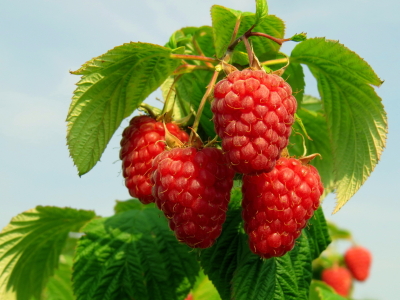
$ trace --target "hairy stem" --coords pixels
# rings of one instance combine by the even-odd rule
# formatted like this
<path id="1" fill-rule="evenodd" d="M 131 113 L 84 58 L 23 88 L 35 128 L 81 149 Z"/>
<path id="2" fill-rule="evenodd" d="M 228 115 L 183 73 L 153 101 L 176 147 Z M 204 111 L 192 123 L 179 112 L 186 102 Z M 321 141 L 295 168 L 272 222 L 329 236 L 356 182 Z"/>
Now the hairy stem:
<path id="1" fill-rule="evenodd" d="M 202 56 L 193 55 L 177 54 L 170 54 L 170 58 L 177 59 L 183 59 L 196 60 L 213 63 L 217 63 L 220 61 L 218 60 L 213 58 Z"/>
<path id="2" fill-rule="evenodd" d="M 287 58 L 283 58 L 279 59 L 270 60 L 262 62 L 261 61 L 261 65 L 265 65 L 265 66 L 278 64 L 285 63 L 286 63 L 290 60 Z"/>
<path id="3" fill-rule="evenodd" d="M 174 89 L 176 82 L 179 80 L 182 75 L 179 75 L 175 77 L 173 82 L 170 87 L 167 95 L 165 100 L 162 112 L 162 114 L 168 113 L 167 112 L 169 106 L 169 102 L 171 98 L 171 94 Z"/>
<path id="4" fill-rule="evenodd" d="M 174 70 L 173 75 L 177 75 L 186 73 L 190 73 L 195 70 L 213 70 L 215 69 L 213 65 L 211 63 L 210 66 L 202 66 L 186 64 L 183 64 L 178 67 L 178 68 Z"/>
<path id="5" fill-rule="evenodd" d="M 283 39 L 277 38 L 267 34 L 258 32 L 249 32 L 245 34 L 247 37 L 254 36 L 258 36 L 267 38 L 275 42 L 280 45 L 282 45 L 283 42 L 289 41 L 292 39 Z"/>
<path id="6" fill-rule="evenodd" d="M 193 130 L 190 135 L 189 141 L 191 141 L 193 138 L 194 133 L 192 132 L 197 132 L 198 127 L 200 122 L 201 115 L 204 108 L 206 102 L 208 98 L 211 93 L 217 79 L 219 72 L 218 70 L 214 71 L 213 77 L 212 77 L 205 93 L 199 105 L 195 119 L 194 124 L 193 122 L 192 130 Z"/>

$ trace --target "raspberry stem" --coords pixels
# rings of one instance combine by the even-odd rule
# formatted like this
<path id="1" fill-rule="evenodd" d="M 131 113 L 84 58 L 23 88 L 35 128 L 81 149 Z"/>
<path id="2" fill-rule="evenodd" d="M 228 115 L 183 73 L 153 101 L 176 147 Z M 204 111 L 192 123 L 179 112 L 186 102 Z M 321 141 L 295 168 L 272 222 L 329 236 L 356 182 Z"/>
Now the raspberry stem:
<path id="1" fill-rule="evenodd" d="M 205 66 L 192 65 L 188 64 L 183 64 L 177 67 L 173 73 L 173 75 L 177 75 L 186 73 L 190 73 L 194 71 L 195 70 L 214 70 L 214 66 L 213 65 L 209 63 L 209 65 Z"/>
<path id="2" fill-rule="evenodd" d="M 270 60 L 262 62 L 261 61 L 261 65 L 265 66 L 279 64 L 287 63 L 289 62 L 289 58 L 283 58 L 279 59 Z"/>
<path id="3" fill-rule="evenodd" d="M 244 34 L 248 37 L 253 36 L 258 36 L 267 38 L 271 40 L 280 45 L 284 44 L 282 42 L 291 41 L 291 38 L 285 39 L 277 38 L 267 34 L 259 32 L 247 32 Z"/>
<path id="4" fill-rule="evenodd" d="M 245 45 L 249 60 L 249 64 L 250 68 L 257 70 L 261 70 L 263 69 L 258 59 L 255 54 L 251 45 L 247 37 L 244 36 L 243 39 L 242 39 Z"/>
<path id="5" fill-rule="evenodd" d="M 206 91 L 199 105 L 194 122 L 192 127 L 192 131 L 190 135 L 189 141 L 189 145 L 191 143 L 193 138 L 195 137 L 193 132 L 197 132 L 202 112 L 205 105 L 207 99 L 211 93 L 212 91 L 218 76 L 219 72 L 219 70 L 215 70 L 212 78 L 211 79 Z"/>
<path id="6" fill-rule="evenodd" d="M 173 82 L 170 87 L 164 103 L 163 109 L 161 115 L 163 115 L 168 112 L 169 107 L 172 111 L 173 110 L 174 102 L 173 105 L 169 105 L 169 103 L 171 96 L 172 91 L 174 91 L 174 87 L 176 83 L 179 79 L 182 76 L 180 75 L 179 75 L 175 77 Z"/>
<path id="7" fill-rule="evenodd" d="M 213 63 L 218 63 L 219 61 L 219 60 L 212 58 L 199 55 L 195 55 L 177 54 L 170 54 L 170 58 L 175 59 L 183 59 L 196 60 Z"/>

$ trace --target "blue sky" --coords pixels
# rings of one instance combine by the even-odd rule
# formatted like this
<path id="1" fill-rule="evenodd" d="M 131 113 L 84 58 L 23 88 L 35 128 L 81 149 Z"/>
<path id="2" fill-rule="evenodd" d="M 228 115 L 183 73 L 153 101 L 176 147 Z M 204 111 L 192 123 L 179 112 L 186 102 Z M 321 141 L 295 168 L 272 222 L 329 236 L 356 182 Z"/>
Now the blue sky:
<path id="1" fill-rule="evenodd" d="M 65 140 L 66 130 L 65 120 L 74 86 L 80 77 L 68 74 L 70 70 L 76 70 L 86 61 L 126 42 L 139 41 L 164 45 L 173 31 L 182 27 L 207 25 L 211 24 L 209 9 L 213 3 L 244 11 L 254 11 L 254 1 L 222 0 L 155 0 L 139 1 L 113 0 L 23 1 L 15 0 L 0 2 L 0 204 L 0 228 L 4 227 L 14 215 L 38 205 L 53 205 L 95 210 L 98 215 L 111 215 L 115 199 L 128 199 L 129 195 L 123 183 L 118 156 L 121 133 L 129 120 L 125 120 L 109 144 L 101 160 L 91 172 L 79 178 L 68 153 Z M 365 59 L 385 82 L 377 91 L 383 100 L 389 118 L 389 134 L 386 149 L 378 166 L 362 188 L 340 212 L 333 216 L 329 216 L 334 206 L 334 196 L 329 196 L 323 204 L 327 217 L 339 225 L 352 231 L 357 242 L 371 249 L 374 255 L 372 274 L 368 282 L 356 286 L 356 299 L 397 299 L 400 292 L 398 283 L 400 264 L 400 205 L 397 188 L 400 181 L 400 161 L 397 151 L 400 147 L 399 68 L 398 42 L 400 2 L 391 0 L 372 1 L 364 0 L 313 1 L 309 0 L 297 1 L 274 0 L 269 2 L 270 12 L 286 21 L 287 37 L 302 31 L 307 32 L 309 37 L 325 36 L 330 39 L 338 40 Z M 307 73 L 306 93 L 318 96 L 315 80 Z M 286 43 L 282 50 L 289 54 L 295 43 Z M 158 93 L 148 97 L 153 102 Z"/>

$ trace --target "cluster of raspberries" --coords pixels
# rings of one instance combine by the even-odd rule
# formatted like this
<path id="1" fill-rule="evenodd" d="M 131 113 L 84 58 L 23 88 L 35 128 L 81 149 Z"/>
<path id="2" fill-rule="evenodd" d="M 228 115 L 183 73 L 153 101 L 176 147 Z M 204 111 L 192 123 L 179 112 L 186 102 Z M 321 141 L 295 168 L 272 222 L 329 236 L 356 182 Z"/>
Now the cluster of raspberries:
<path id="1" fill-rule="evenodd" d="M 345 265 L 341 266 L 337 264 L 329 268 L 323 269 L 321 276 L 323 281 L 330 286 L 335 290 L 337 294 L 347 297 L 350 293 L 354 279 L 361 282 L 365 281 L 369 277 L 370 269 L 372 261 L 372 256 L 371 252 L 367 249 L 361 246 L 353 246 L 347 250 L 344 255 L 344 261 Z"/>
<path id="2" fill-rule="evenodd" d="M 163 124 L 147 116 L 134 117 L 124 132 L 121 147 L 120 157 L 123 162 L 123 175 L 131 196 L 136 197 L 144 203 L 155 202 L 169 220 L 169 225 L 179 240 L 194 248 L 206 248 L 212 246 L 220 234 L 225 220 L 235 172 L 243 174 L 243 191 L 242 212 L 245 230 L 249 237 L 250 249 L 256 254 L 264 258 L 281 256 L 292 249 L 307 221 L 318 207 L 323 188 L 318 172 L 313 166 L 305 164 L 294 158 L 281 157 L 281 152 L 288 144 L 297 104 L 290 86 L 281 77 L 261 71 L 244 70 L 231 72 L 227 77 L 216 84 L 211 108 L 214 115 L 213 120 L 216 131 L 222 142 L 222 150 L 212 147 L 198 148 L 190 146 L 165 150 L 165 133 Z M 188 142 L 188 135 L 175 124 L 166 123 L 167 130 L 183 142 Z"/>

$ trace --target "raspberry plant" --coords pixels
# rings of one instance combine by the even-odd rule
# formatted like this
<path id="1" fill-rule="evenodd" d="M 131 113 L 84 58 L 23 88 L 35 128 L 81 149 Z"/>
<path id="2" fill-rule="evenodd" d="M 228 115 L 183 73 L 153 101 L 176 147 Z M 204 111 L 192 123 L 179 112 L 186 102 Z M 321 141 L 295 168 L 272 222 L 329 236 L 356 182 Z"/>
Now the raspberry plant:
<path id="1" fill-rule="evenodd" d="M 326 267 L 318 268 L 331 239 L 320 203 L 327 194 L 334 192 L 337 198 L 335 213 L 355 194 L 374 169 L 385 145 L 387 126 L 386 113 L 373 87 L 383 83 L 366 62 L 339 42 L 322 38 L 308 38 L 303 32 L 287 39 L 283 20 L 269 13 L 265 0 L 256 0 L 256 13 L 242 12 L 216 5 L 211 8 L 212 26 L 188 27 L 177 30 L 164 46 L 135 42 L 123 44 L 87 62 L 72 74 L 81 75 L 68 112 L 67 144 L 80 176 L 90 171 L 100 159 L 109 141 L 124 119 L 130 117 L 138 109 L 146 110 L 151 117 L 135 117 L 148 121 L 152 128 L 138 126 L 134 121 L 123 134 L 121 157 L 124 177 L 131 194 L 140 198 L 116 202 L 114 216 L 101 218 L 93 212 L 68 208 L 38 206 L 15 217 L 0 233 L 0 299 L 103 299 L 153 299 L 244 299 L 344 299 L 320 279 Z M 303 70 L 307 66 L 317 81 L 320 99 L 304 94 L 305 83 Z M 145 102 L 147 97 L 159 87 L 163 91 L 164 105 L 161 111 Z M 286 42 L 298 42 L 290 54 L 281 53 L 280 46 Z M 293 167 L 283 168 L 280 161 L 292 161 Z"/>

